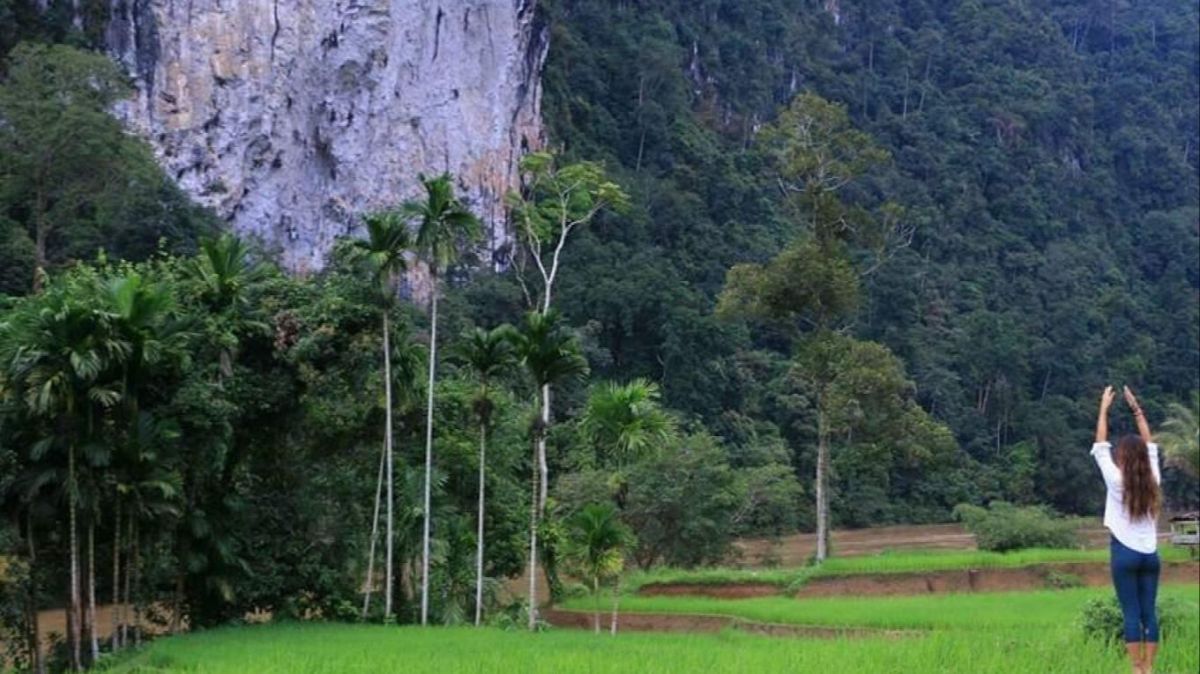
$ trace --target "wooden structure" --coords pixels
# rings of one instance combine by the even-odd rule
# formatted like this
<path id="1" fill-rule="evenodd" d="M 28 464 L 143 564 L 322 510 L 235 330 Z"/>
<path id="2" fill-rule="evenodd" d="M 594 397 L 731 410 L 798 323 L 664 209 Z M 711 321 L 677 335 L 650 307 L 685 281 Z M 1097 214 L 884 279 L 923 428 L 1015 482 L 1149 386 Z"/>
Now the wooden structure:
<path id="1" fill-rule="evenodd" d="M 1192 557 L 1197 558 L 1200 551 L 1200 512 L 1191 512 L 1177 515 L 1170 518 L 1170 542 L 1175 545 L 1186 546 L 1190 547 Z"/>

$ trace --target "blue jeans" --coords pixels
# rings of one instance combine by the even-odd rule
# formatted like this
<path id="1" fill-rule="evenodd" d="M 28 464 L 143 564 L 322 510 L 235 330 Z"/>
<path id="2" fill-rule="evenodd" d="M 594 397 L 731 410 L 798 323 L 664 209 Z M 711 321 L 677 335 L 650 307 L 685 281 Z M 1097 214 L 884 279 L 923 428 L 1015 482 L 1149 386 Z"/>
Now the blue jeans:
<path id="1" fill-rule="evenodd" d="M 1138 552 L 1125 546 L 1114 537 L 1110 543 L 1111 570 L 1113 582 L 1123 615 L 1124 627 L 1124 638 L 1126 642 L 1146 642 L 1157 643 L 1159 639 L 1159 628 L 1156 609 L 1156 600 L 1160 570 L 1160 560 L 1157 552 L 1149 554 Z"/>

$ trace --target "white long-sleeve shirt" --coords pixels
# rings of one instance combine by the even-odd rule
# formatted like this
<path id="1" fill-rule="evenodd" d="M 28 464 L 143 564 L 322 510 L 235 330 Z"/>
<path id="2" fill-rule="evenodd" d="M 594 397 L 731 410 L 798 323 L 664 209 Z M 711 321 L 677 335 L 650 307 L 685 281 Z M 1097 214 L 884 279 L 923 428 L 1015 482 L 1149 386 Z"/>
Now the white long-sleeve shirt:
<path id="1" fill-rule="evenodd" d="M 1091 453 L 1100 469 L 1106 484 L 1107 492 L 1103 524 L 1120 543 L 1133 550 L 1146 554 L 1153 554 L 1157 548 L 1157 531 L 1155 517 L 1144 517 L 1134 520 L 1130 518 L 1123 501 L 1123 482 L 1121 472 L 1112 459 L 1112 444 L 1104 441 L 1093 444 Z M 1154 442 L 1147 445 L 1151 468 L 1155 482 L 1161 484 L 1158 447 Z"/>

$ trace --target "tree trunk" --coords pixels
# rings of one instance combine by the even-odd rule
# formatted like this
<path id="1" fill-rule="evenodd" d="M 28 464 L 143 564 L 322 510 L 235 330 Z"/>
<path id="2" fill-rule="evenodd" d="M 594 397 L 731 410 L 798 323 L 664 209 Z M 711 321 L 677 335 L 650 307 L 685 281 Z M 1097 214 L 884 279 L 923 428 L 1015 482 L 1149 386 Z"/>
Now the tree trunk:
<path id="1" fill-rule="evenodd" d="M 547 431 L 550 424 L 550 384 L 543 384 L 541 392 L 541 423 L 542 429 L 538 437 L 538 454 L 537 458 L 540 477 L 540 487 L 537 506 L 539 519 L 543 517 L 547 499 L 548 487 L 548 468 L 546 448 Z"/>
<path id="2" fill-rule="evenodd" d="M 530 631 L 536 630 L 537 612 L 536 587 L 537 563 L 538 492 L 539 476 L 537 465 L 537 453 L 536 450 L 531 471 L 530 537 L 529 566 L 529 594 L 528 627 Z M 535 440 L 535 447 L 541 444 L 540 437 Z"/>
<path id="3" fill-rule="evenodd" d="M 431 512 L 431 483 L 434 393 L 437 338 L 437 314 L 438 294 L 437 277 L 433 275 L 433 289 L 431 305 L 431 328 L 429 348 L 426 433 L 423 516 L 421 595 L 420 620 L 422 626 L 427 625 L 429 597 L 429 571 Z"/>
<path id="4" fill-rule="evenodd" d="M 390 328 L 389 315 L 385 309 L 383 321 L 383 342 L 385 378 L 385 431 L 386 497 L 387 501 L 386 516 L 386 548 L 385 601 L 384 622 L 390 621 L 392 614 L 394 568 L 393 564 L 394 552 L 394 502 L 393 489 L 394 481 L 393 464 L 392 383 L 390 363 Z"/>
<path id="5" fill-rule="evenodd" d="M 475 626 L 481 625 L 484 579 L 483 575 L 484 545 L 485 493 L 486 441 L 487 429 L 486 424 L 480 423 L 480 442 L 478 488 L 477 536 L 476 567 Z"/>
<path id="6" fill-rule="evenodd" d="M 49 225 L 46 216 L 46 198 L 44 190 L 39 180 L 39 185 L 36 191 L 35 200 L 35 262 L 34 277 L 32 281 L 32 288 L 33 294 L 38 294 L 42 289 L 45 270 L 48 263 L 46 250 Z"/>
<path id="7" fill-rule="evenodd" d="M 132 541 L 133 594 L 126 598 L 133 610 L 133 623 L 132 630 L 134 647 L 140 646 L 141 634 L 141 606 L 140 602 L 141 586 L 140 545 L 139 540 L 140 536 L 139 529 L 135 520 L 132 526 L 131 543 Z M 176 616 L 176 621 L 180 620 L 182 616 Z"/>
<path id="8" fill-rule="evenodd" d="M 27 608 L 28 636 L 34 674 L 45 674 L 45 667 L 42 655 L 42 646 L 40 636 L 37 584 L 34 574 L 36 566 L 36 552 L 32 514 L 27 512 L 27 544 L 29 559 L 29 583 L 27 599 Z"/>
<path id="9" fill-rule="evenodd" d="M 72 668 L 77 671 L 81 669 L 81 617 L 80 612 L 81 604 L 79 555 L 77 529 L 77 490 L 75 470 L 75 449 L 73 443 L 68 449 L 68 492 L 69 514 L 70 582 L 68 626 L 70 635 L 70 655 Z"/>
<path id="10" fill-rule="evenodd" d="M 112 621 L 111 648 L 113 654 L 120 650 L 120 620 L 121 616 L 120 589 L 120 539 L 121 517 L 121 505 L 120 500 L 116 500 L 114 518 L 113 554 Z"/>
<path id="11" fill-rule="evenodd" d="M 816 559 L 818 563 L 822 562 L 828 557 L 828 506 L 827 483 L 828 462 L 829 458 L 827 421 L 825 412 L 818 402 L 818 454 L 816 472 L 817 537 Z"/>
<path id="12" fill-rule="evenodd" d="M 612 636 L 616 636 L 618 629 L 618 611 L 619 603 L 620 579 L 618 575 L 614 582 L 614 591 L 612 607 L 612 615 L 610 629 L 610 633 Z"/>
<path id="13" fill-rule="evenodd" d="M 593 577 L 593 605 L 593 619 L 594 633 L 599 636 L 600 633 L 600 601 L 598 577 Z"/>
<path id="14" fill-rule="evenodd" d="M 128 617 L 131 610 L 132 571 L 133 567 L 132 542 L 133 538 L 134 513 L 130 512 L 127 516 L 126 544 L 128 548 L 127 560 L 124 572 L 124 586 L 123 619 L 121 623 L 121 634 L 120 641 L 124 647 L 130 643 L 130 623 Z"/>
<path id="15" fill-rule="evenodd" d="M 96 621 L 95 582 L 96 577 L 95 568 L 95 522 L 89 522 L 88 529 L 88 601 L 86 621 L 87 631 L 89 635 L 91 654 L 90 665 L 94 665 L 99 660 L 99 642 Z"/>
<path id="16" fill-rule="evenodd" d="M 382 498 L 383 482 L 386 459 L 386 443 L 381 452 L 374 505 L 373 516 L 369 547 L 368 564 L 365 585 L 365 593 L 362 611 L 362 619 L 367 620 L 370 600 L 373 589 L 373 576 L 376 544 L 378 536 L 378 529 L 380 509 L 380 505 Z"/>

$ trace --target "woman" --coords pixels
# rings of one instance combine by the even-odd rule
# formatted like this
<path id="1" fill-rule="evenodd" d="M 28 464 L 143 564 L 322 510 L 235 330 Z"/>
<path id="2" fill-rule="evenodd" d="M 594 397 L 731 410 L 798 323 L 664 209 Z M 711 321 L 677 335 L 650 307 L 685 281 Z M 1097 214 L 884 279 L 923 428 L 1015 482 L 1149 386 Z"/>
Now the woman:
<path id="1" fill-rule="evenodd" d="M 1124 387 L 1124 396 L 1136 420 L 1138 435 L 1126 435 L 1119 440 L 1114 457 L 1108 438 L 1108 410 L 1115 396 L 1114 387 L 1108 386 L 1102 394 L 1094 444 L 1091 451 L 1102 473 L 1107 489 L 1104 524 L 1110 531 L 1111 574 L 1124 619 L 1124 638 L 1134 674 L 1149 674 L 1157 651 L 1159 633 L 1156 610 L 1156 599 L 1160 568 L 1156 524 L 1161 505 L 1158 447 L 1152 442 L 1149 426 L 1134 394 L 1128 387 Z"/>

